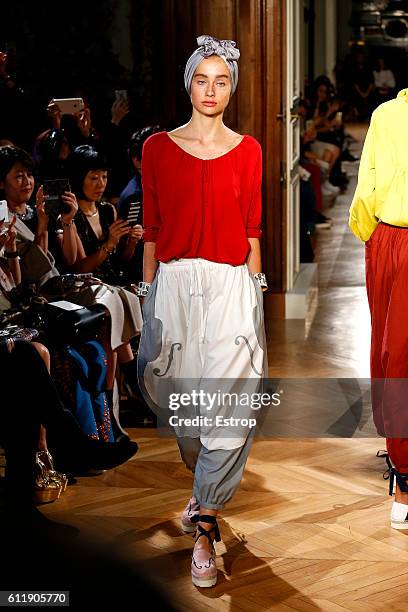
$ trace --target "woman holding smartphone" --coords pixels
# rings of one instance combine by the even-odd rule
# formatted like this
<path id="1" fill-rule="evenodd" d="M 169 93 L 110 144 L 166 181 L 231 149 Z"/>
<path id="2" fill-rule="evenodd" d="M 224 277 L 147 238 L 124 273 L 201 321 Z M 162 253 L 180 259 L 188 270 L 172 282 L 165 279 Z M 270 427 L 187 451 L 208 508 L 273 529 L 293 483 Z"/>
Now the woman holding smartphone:
<path id="1" fill-rule="evenodd" d="M 159 414 L 167 400 L 160 401 L 161 381 L 172 389 L 183 379 L 183 389 L 194 392 L 189 382 L 199 378 L 203 387 L 208 389 L 213 381 L 229 392 L 236 383 L 252 382 L 252 389 L 258 388 L 267 370 L 265 337 L 263 322 L 262 289 L 266 288 L 265 276 L 261 272 L 260 244 L 262 159 L 260 145 L 253 137 L 236 133 L 223 124 L 223 114 L 237 86 L 239 52 L 233 41 L 202 36 L 197 39 L 198 47 L 188 60 L 185 71 L 185 87 L 192 104 L 192 116 L 188 123 L 169 133 L 161 132 L 153 135 L 144 144 L 142 160 L 142 179 L 144 199 L 143 221 L 145 246 L 144 257 L 144 279 L 139 292 L 146 295 L 143 306 L 144 321 L 138 357 L 139 382 L 147 401 Z M 181 518 L 182 530 L 196 533 L 191 569 L 193 584 L 208 588 L 216 584 L 217 574 L 213 541 L 220 539 L 216 516 L 239 486 L 255 430 L 244 426 L 215 428 L 211 426 L 192 430 L 175 426 L 181 458 L 194 475 L 193 493 Z M 194 409 L 189 407 L 186 414 L 193 417 Z M 222 405 L 216 408 L 221 413 L 227 408 Z"/>
<path id="2" fill-rule="evenodd" d="M 103 337 L 103 345 L 108 357 L 108 369 L 106 386 L 111 405 L 113 402 L 113 392 L 117 362 L 120 363 L 126 381 L 134 394 L 138 394 L 136 361 L 129 341 L 139 334 L 142 326 L 142 316 L 138 296 L 123 287 L 126 283 L 120 275 L 122 264 L 122 259 L 127 254 L 130 258 L 143 234 L 141 226 L 130 227 L 128 222 L 118 218 L 114 206 L 103 198 L 108 181 L 108 161 L 104 155 L 89 145 L 81 145 L 72 152 L 68 160 L 71 184 L 78 201 L 78 208 L 75 218 L 75 227 L 77 250 L 77 256 L 72 269 L 78 273 L 91 273 L 104 282 L 91 288 L 92 297 L 97 303 L 105 305 L 110 313 L 110 337 Z M 85 293 L 77 298 L 86 306 L 87 298 Z M 118 253 L 118 247 L 121 242 L 122 250 Z"/>

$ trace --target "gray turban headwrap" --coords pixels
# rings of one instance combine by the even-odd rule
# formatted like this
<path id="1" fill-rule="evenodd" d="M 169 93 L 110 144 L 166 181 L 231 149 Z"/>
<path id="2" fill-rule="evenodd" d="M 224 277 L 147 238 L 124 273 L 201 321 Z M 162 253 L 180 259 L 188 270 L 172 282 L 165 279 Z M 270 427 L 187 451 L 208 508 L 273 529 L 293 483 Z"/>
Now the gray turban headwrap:
<path id="1" fill-rule="evenodd" d="M 232 94 L 235 92 L 238 81 L 238 60 L 240 56 L 240 52 L 236 47 L 236 42 L 232 40 L 220 40 L 208 35 L 202 35 L 197 38 L 197 43 L 199 46 L 190 57 L 187 62 L 184 75 L 184 82 L 187 93 L 191 95 L 191 84 L 195 70 L 202 60 L 215 54 L 225 60 L 231 75 Z"/>

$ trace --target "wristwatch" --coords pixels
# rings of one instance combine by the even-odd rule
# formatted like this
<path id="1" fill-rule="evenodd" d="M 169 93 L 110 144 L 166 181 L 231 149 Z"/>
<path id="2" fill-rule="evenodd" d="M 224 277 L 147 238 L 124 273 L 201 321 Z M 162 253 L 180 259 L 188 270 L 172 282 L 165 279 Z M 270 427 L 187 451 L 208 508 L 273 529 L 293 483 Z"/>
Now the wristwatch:
<path id="1" fill-rule="evenodd" d="M 253 274 L 254 277 L 257 281 L 262 289 L 267 289 L 268 287 L 265 274 L 261 272 Z"/>
<path id="2" fill-rule="evenodd" d="M 151 283 L 143 282 L 145 281 L 140 281 L 137 286 L 136 289 L 136 295 L 139 297 L 145 297 L 147 294 L 151 285 Z"/>

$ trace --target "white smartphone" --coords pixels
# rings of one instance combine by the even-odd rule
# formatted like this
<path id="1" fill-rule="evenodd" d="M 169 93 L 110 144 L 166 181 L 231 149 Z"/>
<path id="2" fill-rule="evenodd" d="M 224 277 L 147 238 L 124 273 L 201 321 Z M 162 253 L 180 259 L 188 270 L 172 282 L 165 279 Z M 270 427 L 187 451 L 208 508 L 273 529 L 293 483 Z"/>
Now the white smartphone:
<path id="1" fill-rule="evenodd" d="M 127 102 L 128 98 L 128 94 L 127 90 L 115 90 L 115 97 L 117 102 L 120 101 Z"/>
<path id="2" fill-rule="evenodd" d="M 7 233 L 9 226 L 9 214 L 8 210 L 7 201 L 5 200 L 1 200 L 0 203 L 0 221 L 4 222 L 1 227 L 0 230 L 0 235 Z"/>
<path id="3" fill-rule="evenodd" d="M 51 101 L 57 105 L 62 114 L 74 115 L 80 112 L 84 109 L 84 102 L 82 98 L 74 98 L 56 99 L 54 97 Z"/>
<path id="4" fill-rule="evenodd" d="M 313 128 L 314 121 L 311 119 L 307 120 L 306 121 L 306 125 L 305 123 L 306 131 L 308 131 Z"/>

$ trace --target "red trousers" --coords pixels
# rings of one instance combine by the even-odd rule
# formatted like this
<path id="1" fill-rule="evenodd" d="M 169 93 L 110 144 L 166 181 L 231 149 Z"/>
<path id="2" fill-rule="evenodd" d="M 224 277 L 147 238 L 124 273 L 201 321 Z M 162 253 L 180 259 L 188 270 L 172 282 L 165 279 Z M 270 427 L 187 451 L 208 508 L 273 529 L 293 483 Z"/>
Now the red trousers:
<path id="1" fill-rule="evenodd" d="M 373 234 L 366 243 L 366 286 L 371 315 L 372 330 L 371 341 L 371 357 L 372 401 L 374 421 L 379 434 L 387 438 L 387 451 L 398 472 L 408 474 L 408 229 L 388 225 L 380 222 Z"/>

